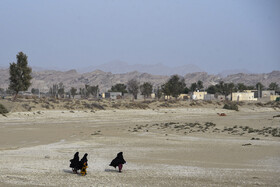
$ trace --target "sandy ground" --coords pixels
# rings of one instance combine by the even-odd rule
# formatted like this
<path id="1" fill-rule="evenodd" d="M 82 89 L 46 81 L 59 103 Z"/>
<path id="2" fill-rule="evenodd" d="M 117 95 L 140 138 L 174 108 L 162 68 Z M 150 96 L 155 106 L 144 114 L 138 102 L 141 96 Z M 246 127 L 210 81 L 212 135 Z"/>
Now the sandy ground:
<path id="1" fill-rule="evenodd" d="M 280 186 L 280 137 L 275 137 L 268 133 L 247 132 L 241 129 L 246 126 L 259 130 L 266 128 L 280 128 L 280 118 L 272 118 L 276 115 L 280 115 L 280 111 L 270 108 L 241 108 L 239 112 L 220 109 L 214 108 L 192 108 L 132 110 L 102 110 L 93 112 L 86 111 L 49 110 L 38 112 L 14 112 L 0 118 L 0 186 Z M 80 151 L 80 159 L 84 153 L 88 153 L 89 165 L 87 176 L 72 174 L 69 161 L 76 151 Z M 118 173 L 114 168 L 107 166 L 119 151 L 123 151 L 127 164 L 124 165 L 122 173 Z M 203 127 L 206 122 L 212 122 L 216 126 L 207 128 Z M 218 116 L 217 113 L 227 113 L 224 117 Z M 233 128 L 233 130 L 224 130 L 228 128 Z M 194 122 L 197 126 L 191 127 Z"/>

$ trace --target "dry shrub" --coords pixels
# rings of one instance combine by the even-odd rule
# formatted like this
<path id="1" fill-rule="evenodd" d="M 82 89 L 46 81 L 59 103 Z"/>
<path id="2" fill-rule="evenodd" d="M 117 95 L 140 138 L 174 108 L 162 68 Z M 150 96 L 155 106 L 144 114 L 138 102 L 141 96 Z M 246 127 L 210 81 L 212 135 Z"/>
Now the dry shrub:
<path id="1" fill-rule="evenodd" d="M 259 102 L 254 105 L 258 106 L 263 107 L 264 105 L 265 104 Z"/>
<path id="2" fill-rule="evenodd" d="M 105 110 L 105 108 L 101 105 L 97 103 L 90 103 L 92 104 L 84 102 L 83 104 L 85 108 L 92 109 L 96 108 L 101 110 Z"/>
<path id="3" fill-rule="evenodd" d="M 205 103 L 210 104 L 214 103 L 210 100 L 206 100 L 208 101 L 205 101 Z"/>
<path id="4" fill-rule="evenodd" d="M 144 100 L 143 103 L 148 104 L 155 102 L 155 100 Z"/>
<path id="5" fill-rule="evenodd" d="M 0 114 L 4 115 L 5 117 L 5 114 L 9 112 L 3 104 L 0 104 Z"/>
<path id="6" fill-rule="evenodd" d="M 190 103 L 190 106 L 196 106 L 197 104 L 197 102 L 193 101 Z"/>
<path id="7" fill-rule="evenodd" d="M 57 103 L 58 105 L 59 102 L 60 101 L 54 98 L 49 98 L 48 101 L 50 102 Z"/>
<path id="8" fill-rule="evenodd" d="M 26 109 L 27 111 L 31 111 L 32 108 L 29 104 L 25 103 L 26 104 L 22 104 L 22 107 Z"/>
<path id="9" fill-rule="evenodd" d="M 232 103 L 228 102 L 230 103 L 226 103 L 223 108 L 223 109 L 234 110 L 238 111 L 238 105 L 236 103 Z"/>
<path id="10" fill-rule="evenodd" d="M 132 102 L 131 103 L 125 104 L 126 109 L 127 108 L 138 109 L 147 109 L 148 107 L 148 105 L 144 103 Z"/>
<path id="11" fill-rule="evenodd" d="M 245 102 L 244 101 L 240 101 L 236 103 L 240 106 L 246 105 L 245 104 Z"/>
<path id="12" fill-rule="evenodd" d="M 112 106 L 114 108 L 119 109 L 121 106 L 121 104 L 117 103 L 113 103 Z"/>
<path id="13" fill-rule="evenodd" d="M 157 106 L 159 107 L 170 107 L 170 104 L 166 102 L 164 103 L 161 104 Z"/>
<path id="14" fill-rule="evenodd" d="M 171 104 L 175 104 L 178 103 L 178 100 L 172 99 L 171 100 L 167 100 L 167 102 Z"/>

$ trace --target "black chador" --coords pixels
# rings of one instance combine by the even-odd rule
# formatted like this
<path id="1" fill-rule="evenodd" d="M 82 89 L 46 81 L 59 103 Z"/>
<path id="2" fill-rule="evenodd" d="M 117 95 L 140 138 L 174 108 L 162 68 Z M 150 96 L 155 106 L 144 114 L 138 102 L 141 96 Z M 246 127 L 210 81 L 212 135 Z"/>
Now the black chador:
<path id="1" fill-rule="evenodd" d="M 88 154 L 86 153 L 81 160 L 79 164 L 79 169 L 81 169 L 81 173 L 83 176 L 87 174 L 86 168 L 88 167 L 87 160 L 88 162 L 87 157 Z"/>
<path id="2" fill-rule="evenodd" d="M 72 169 L 73 173 L 77 173 L 77 172 L 79 168 L 79 152 L 76 152 L 73 159 L 70 160 L 71 164 L 70 162 L 70 166 Z"/>
<path id="3" fill-rule="evenodd" d="M 119 171 L 120 173 L 122 169 L 122 165 L 126 163 L 126 162 L 123 157 L 123 152 L 119 152 L 121 153 L 118 153 L 116 158 L 112 160 L 112 163 L 111 161 L 110 166 L 112 166 L 116 168 L 118 165 Z"/>
<path id="4" fill-rule="evenodd" d="M 88 160 L 87 159 L 87 155 L 89 154 L 86 153 L 81 160 L 79 164 L 79 169 L 83 169 L 82 168 L 84 165 L 85 162 L 86 164 Z"/>

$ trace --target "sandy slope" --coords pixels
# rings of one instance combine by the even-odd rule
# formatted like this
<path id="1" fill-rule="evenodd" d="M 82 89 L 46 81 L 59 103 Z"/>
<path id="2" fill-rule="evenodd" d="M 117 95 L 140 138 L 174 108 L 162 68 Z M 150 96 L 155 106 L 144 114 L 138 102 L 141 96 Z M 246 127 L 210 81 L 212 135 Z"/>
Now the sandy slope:
<path id="1" fill-rule="evenodd" d="M 269 108 L 244 108 L 239 112 L 210 108 L 181 108 L 179 109 L 139 110 L 110 110 L 93 112 L 87 111 L 45 111 L 41 114 L 30 112 L 14 112 L 7 117 L 0 117 L 0 186 L 83 186 L 215 186 L 278 186 L 280 182 L 279 176 L 280 172 L 280 141 L 279 137 L 260 135 L 256 133 L 246 133 L 242 135 L 235 135 L 227 131 L 222 132 L 223 127 L 242 126 L 247 126 L 259 129 L 266 127 L 279 128 L 280 118 L 271 118 L 280 112 Z M 202 124 L 206 122 L 213 122 L 220 131 L 216 132 L 211 131 L 186 133 L 173 126 L 166 128 L 159 127 L 162 124 L 171 122 L 181 124 L 195 122 Z M 88 175 L 84 177 L 70 173 L 69 162 L 76 150 L 80 152 L 80 157 L 87 152 L 89 161 Z M 123 151 L 127 163 L 124 167 L 123 173 L 118 173 L 114 168 L 107 166 L 119 151 Z M 222 118 L 215 113 L 225 112 L 227 116 Z M 251 140 L 252 137 L 261 139 L 259 140 Z M 248 143 L 252 145 L 241 146 Z"/>

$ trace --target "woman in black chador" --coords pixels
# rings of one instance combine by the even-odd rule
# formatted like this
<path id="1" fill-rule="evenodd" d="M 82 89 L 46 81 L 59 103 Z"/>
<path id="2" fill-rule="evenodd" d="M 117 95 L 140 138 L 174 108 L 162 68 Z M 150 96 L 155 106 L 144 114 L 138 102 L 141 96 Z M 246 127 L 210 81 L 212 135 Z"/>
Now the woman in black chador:
<path id="1" fill-rule="evenodd" d="M 81 173 L 83 176 L 87 174 L 86 169 L 88 167 L 87 160 L 88 162 L 87 157 L 88 154 L 86 153 L 81 160 L 79 164 L 79 169 L 81 169 Z"/>
<path id="2" fill-rule="evenodd" d="M 124 163 L 125 165 L 126 162 L 123 157 L 123 152 L 119 152 L 121 153 L 118 153 L 116 158 L 112 160 L 111 164 L 109 165 L 112 166 L 116 168 L 118 165 L 119 171 L 120 173 L 121 171 Z"/>
<path id="3" fill-rule="evenodd" d="M 72 169 L 73 173 L 76 173 L 76 175 L 79 167 L 79 152 L 77 152 L 74 154 L 74 158 L 70 160 L 71 164 L 70 162 L 70 166 Z"/>

